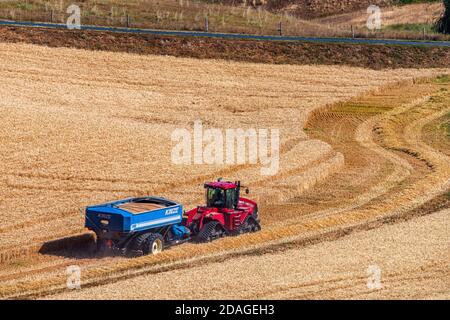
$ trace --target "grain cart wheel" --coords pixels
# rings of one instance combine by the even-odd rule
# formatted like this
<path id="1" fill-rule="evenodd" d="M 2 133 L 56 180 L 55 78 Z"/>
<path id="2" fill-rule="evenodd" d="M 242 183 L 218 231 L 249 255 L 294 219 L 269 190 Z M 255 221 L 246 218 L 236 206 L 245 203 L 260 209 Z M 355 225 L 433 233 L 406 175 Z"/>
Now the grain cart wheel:
<path id="1" fill-rule="evenodd" d="M 135 256 L 153 254 L 157 254 L 161 252 L 163 248 L 163 239 L 160 234 L 152 233 L 145 233 L 138 236 L 132 241 L 130 249 L 131 249 L 131 254 Z"/>
<path id="2" fill-rule="evenodd" d="M 161 253 L 163 249 L 163 237 L 159 234 L 151 234 L 147 239 L 145 245 L 148 248 L 144 248 L 143 252 L 145 253 L 143 254 L 153 254 L 153 255 Z"/>
<path id="3" fill-rule="evenodd" d="M 127 255 L 131 257 L 135 257 L 140 256 L 146 254 L 144 251 L 145 245 L 147 238 L 152 234 L 148 233 L 143 233 L 145 234 L 141 234 L 133 239 L 131 242 L 127 251 Z"/>
<path id="4" fill-rule="evenodd" d="M 218 221 L 211 221 L 207 223 L 206 223 L 200 231 L 197 236 L 197 241 L 202 242 L 209 242 L 224 236 L 225 232 L 222 226 L 221 225 Z"/>

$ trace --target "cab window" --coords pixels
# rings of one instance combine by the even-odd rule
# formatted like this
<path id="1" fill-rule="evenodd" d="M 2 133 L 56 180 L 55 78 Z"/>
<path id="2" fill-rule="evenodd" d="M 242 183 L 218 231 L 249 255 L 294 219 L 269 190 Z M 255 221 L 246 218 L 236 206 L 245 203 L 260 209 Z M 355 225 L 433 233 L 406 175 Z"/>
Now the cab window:
<path id="1" fill-rule="evenodd" d="M 236 194 L 234 189 L 230 189 L 226 191 L 226 207 L 232 209 L 230 208 L 234 208 L 235 202 L 235 196 Z"/>
<path id="2" fill-rule="evenodd" d="M 210 207 L 224 207 L 225 205 L 225 191 L 221 189 L 209 188 L 207 190 L 207 206 Z"/>

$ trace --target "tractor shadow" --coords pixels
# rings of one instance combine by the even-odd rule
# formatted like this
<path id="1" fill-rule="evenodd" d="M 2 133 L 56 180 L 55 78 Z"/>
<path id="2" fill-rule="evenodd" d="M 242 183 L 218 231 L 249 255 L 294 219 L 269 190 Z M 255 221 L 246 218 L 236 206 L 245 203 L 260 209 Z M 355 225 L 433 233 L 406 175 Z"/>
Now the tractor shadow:
<path id="1" fill-rule="evenodd" d="M 50 241 L 44 243 L 39 250 L 39 254 L 46 255 L 61 257 L 65 258 L 80 259 L 88 259 L 101 258 L 101 256 L 96 253 L 95 235 L 88 233 L 84 233 L 86 234 L 77 235 Z"/>

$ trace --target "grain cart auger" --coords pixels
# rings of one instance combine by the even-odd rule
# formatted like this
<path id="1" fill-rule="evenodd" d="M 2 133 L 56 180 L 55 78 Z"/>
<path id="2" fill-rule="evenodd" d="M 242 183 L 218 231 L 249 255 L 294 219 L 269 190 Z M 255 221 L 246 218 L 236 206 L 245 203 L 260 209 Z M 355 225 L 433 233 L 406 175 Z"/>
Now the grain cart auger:
<path id="1" fill-rule="evenodd" d="M 204 242 L 211 241 L 226 236 L 238 235 L 243 233 L 254 232 L 261 230 L 257 203 L 251 200 L 240 196 L 241 189 L 241 185 L 240 181 L 232 182 L 226 182 L 219 179 L 217 181 L 204 184 L 206 191 L 206 205 L 197 207 L 186 213 L 184 225 L 189 228 L 194 239 L 199 242 Z M 249 193 L 248 187 L 245 193 Z"/>
<path id="2" fill-rule="evenodd" d="M 181 224 L 183 211 L 182 205 L 172 201 L 162 198 L 150 197 L 132 198 L 94 206 L 86 207 L 85 226 L 96 233 L 97 239 L 97 250 L 103 253 L 117 253 L 135 256 L 160 253 L 166 247 L 183 243 L 190 240 L 190 230 Z"/>

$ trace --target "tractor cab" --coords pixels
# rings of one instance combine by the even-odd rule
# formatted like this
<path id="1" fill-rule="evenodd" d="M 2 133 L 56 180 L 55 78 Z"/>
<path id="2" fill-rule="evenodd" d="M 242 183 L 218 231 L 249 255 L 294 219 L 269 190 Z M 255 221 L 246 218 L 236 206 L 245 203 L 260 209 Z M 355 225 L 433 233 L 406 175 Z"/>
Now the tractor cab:
<path id="1" fill-rule="evenodd" d="M 223 182 L 220 178 L 217 182 L 213 182 L 205 184 L 206 194 L 206 206 L 210 208 L 227 209 L 232 210 L 237 208 L 240 196 L 240 190 L 241 186 L 239 181 L 235 182 Z"/>

